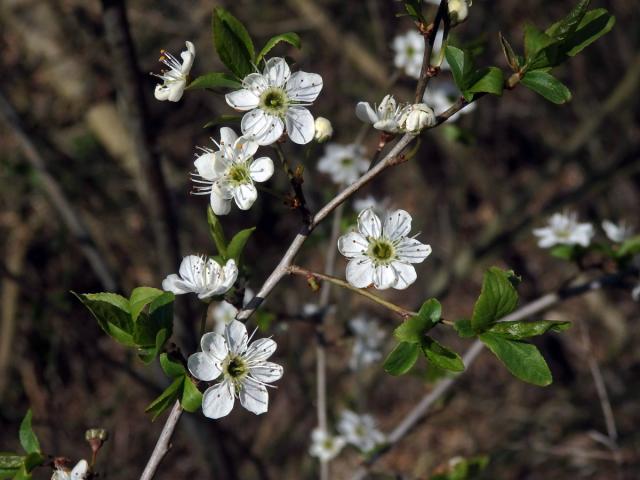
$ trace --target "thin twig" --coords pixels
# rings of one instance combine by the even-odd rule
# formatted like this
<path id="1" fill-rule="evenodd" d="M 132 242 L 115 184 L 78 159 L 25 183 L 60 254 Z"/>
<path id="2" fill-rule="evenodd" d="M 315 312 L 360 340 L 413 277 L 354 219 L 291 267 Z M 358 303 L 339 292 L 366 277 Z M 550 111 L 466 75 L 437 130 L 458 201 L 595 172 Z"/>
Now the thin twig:
<path id="1" fill-rule="evenodd" d="M 303 180 L 302 171 L 293 171 L 279 143 L 275 143 L 273 146 L 276 151 L 289 180 L 293 194 L 291 202 L 291 207 L 299 211 L 301 215 L 304 224 L 309 226 L 312 221 L 313 215 L 307 205 L 306 197 L 302 188 Z"/>
<path id="2" fill-rule="evenodd" d="M 439 28 L 441 22 L 444 22 L 444 31 L 443 44 L 442 48 L 444 48 L 444 42 L 448 33 L 449 26 L 449 22 L 447 13 L 448 9 L 448 0 L 441 0 L 434 22 L 430 26 L 418 25 L 424 37 L 425 47 L 420 76 L 418 82 L 415 95 L 415 103 L 421 103 L 430 79 L 437 74 L 438 69 L 431 66 L 431 58 L 435 41 Z"/>
<path id="3" fill-rule="evenodd" d="M 171 438 L 183 411 L 180 401 L 176 401 L 167 419 L 152 453 L 139 480 L 151 480 L 155 475 L 157 469 L 160 463 L 169 450 Z"/>

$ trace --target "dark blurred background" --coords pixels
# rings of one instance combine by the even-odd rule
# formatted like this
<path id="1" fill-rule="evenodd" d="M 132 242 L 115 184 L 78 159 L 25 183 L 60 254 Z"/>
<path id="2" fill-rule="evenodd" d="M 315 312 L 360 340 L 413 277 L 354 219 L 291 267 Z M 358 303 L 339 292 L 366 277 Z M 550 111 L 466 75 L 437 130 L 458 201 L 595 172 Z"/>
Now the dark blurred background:
<path id="1" fill-rule="evenodd" d="M 300 51 L 281 46 L 273 54 L 293 56 L 301 70 L 322 73 L 325 87 L 311 111 L 333 121 L 336 142 L 350 143 L 361 126 L 353 113 L 357 100 L 380 101 L 393 73 L 390 40 L 413 26 L 407 18 L 394 18 L 402 4 L 390 0 L 182 1 L 131 0 L 126 5 L 141 77 L 125 78 L 130 59 L 112 47 L 114 31 L 98 0 L 0 0 L 0 112 L 0 450 L 18 450 L 18 424 L 30 405 L 44 452 L 77 459 L 91 455 L 83 437 L 86 428 L 102 426 L 112 435 L 97 460 L 101 478 L 134 479 L 140 474 L 162 426 L 142 412 L 168 382 L 156 368 L 147 368 L 132 354 L 106 336 L 71 293 L 111 290 L 127 293 L 137 285 L 159 286 L 164 276 L 177 270 L 180 256 L 193 252 L 214 253 L 206 222 L 206 197 L 189 196 L 195 145 L 208 145 L 218 129 L 202 129 L 206 122 L 231 111 L 222 96 L 203 91 L 187 92 L 179 104 L 152 99 L 160 48 L 178 54 L 189 39 L 197 46 L 193 75 L 223 70 L 211 42 L 210 23 L 213 5 L 223 5 L 247 25 L 259 46 L 274 34 L 296 30 L 304 45 Z M 441 127 L 427 134 L 415 159 L 389 171 L 358 195 L 374 194 L 410 212 L 423 241 L 432 245 L 434 254 L 418 267 L 418 282 L 406 291 L 384 293 L 387 297 L 414 309 L 428 296 L 439 295 L 448 319 L 469 315 L 486 266 L 509 266 L 522 276 L 521 295 L 530 300 L 559 286 L 577 272 L 537 247 L 530 231 L 554 211 L 572 207 L 587 221 L 626 219 L 639 228 L 640 158 L 639 104 L 640 66 L 640 5 L 630 0 L 594 0 L 591 6 L 608 8 L 618 19 L 613 31 L 556 71 L 573 92 L 573 102 L 557 107 L 523 88 L 481 100 L 476 111 L 459 119 L 456 130 Z M 518 382 L 486 352 L 420 426 L 376 465 L 374 471 L 425 479 L 452 456 L 490 455 L 487 479 L 635 479 L 640 471 L 640 367 L 638 309 L 627 292 L 602 292 L 568 302 L 544 317 L 578 323 L 569 333 L 551 336 L 540 344 L 556 378 L 552 387 L 540 388 Z M 157 478 L 276 479 L 314 478 L 317 462 L 307 454 L 310 432 L 315 425 L 313 325 L 284 319 L 317 299 L 300 278 L 284 279 L 265 307 L 283 318 L 270 328 L 280 344 L 275 360 L 285 365 L 285 375 L 271 395 L 269 414 L 257 417 L 240 408 L 221 421 L 208 421 L 199 413 L 183 419 Z M 358 298 L 334 291 L 337 313 L 330 319 L 329 376 L 331 416 L 361 398 L 386 432 L 431 388 L 425 371 L 402 379 L 386 376 L 379 366 L 367 370 L 357 385 L 348 369 L 351 342 L 344 325 L 362 310 L 379 319 L 390 334 L 398 320 Z M 496 36 L 500 30 L 519 51 L 525 21 L 545 27 L 568 12 L 574 1 L 475 1 L 468 21 L 454 31 L 458 44 L 483 44 L 479 63 L 507 68 Z M 246 250 L 251 286 L 257 290 L 297 231 L 298 214 L 263 193 L 248 214 L 235 209 L 223 221 L 228 233 L 254 225 L 258 227 Z M 335 185 L 314 170 L 321 145 L 305 160 L 301 149 L 286 145 L 289 155 L 305 165 L 305 188 L 313 210 L 335 193 Z M 596 439 L 607 430 L 587 359 L 596 358 L 607 387 L 619 435 L 615 452 Z M 321 226 L 303 248 L 297 263 L 315 270 L 323 269 L 329 226 Z M 179 298 L 181 342 L 195 338 L 202 306 L 193 298 Z M 334 463 L 334 478 L 348 478 L 360 457 L 347 450 Z M 414 81 L 403 77 L 390 90 L 403 100 L 411 100 Z M 286 193 L 286 177 L 277 169 L 269 186 Z M 468 345 L 446 330 L 441 337 L 460 352 Z M 371 131 L 364 142 L 372 155 L 378 137 Z M 148 109 L 137 98 L 136 80 L 142 83 Z M 106 9 L 117 17 L 118 2 L 105 1 Z M 160 164 L 166 178 L 168 197 L 161 190 Z M 356 216 L 349 204 L 344 228 Z M 49 478 L 44 469 L 35 478 Z"/>

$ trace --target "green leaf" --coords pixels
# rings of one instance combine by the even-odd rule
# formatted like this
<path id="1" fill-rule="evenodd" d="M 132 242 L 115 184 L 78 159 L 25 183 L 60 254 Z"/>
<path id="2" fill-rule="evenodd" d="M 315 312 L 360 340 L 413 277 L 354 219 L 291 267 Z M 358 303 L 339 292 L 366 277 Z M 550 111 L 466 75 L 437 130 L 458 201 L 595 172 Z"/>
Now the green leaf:
<path id="1" fill-rule="evenodd" d="M 137 287 L 131 293 L 129 301 L 129 308 L 131 319 L 135 322 L 140 314 L 146 306 L 153 302 L 156 298 L 164 294 L 164 291 L 150 287 Z"/>
<path id="2" fill-rule="evenodd" d="M 207 216 L 209 227 L 210 233 L 213 239 L 219 254 L 224 258 L 228 258 L 227 246 L 222 225 L 210 206 L 208 206 L 207 212 Z"/>
<path id="3" fill-rule="evenodd" d="M 18 469 L 14 477 L 13 476 L 13 480 L 30 480 L 32 479 L 32 475 L 28 472 L 27 473 L 26 466 L 24 465 L 19 469 Z"/>
<path id="4" fill-rule="evenodd" d="M 563 51 L 567 56 L 572 57 L 579 53 L 611 30 L 615 24 L 616 18 L 603 8 L 590 11 L 586 13 L 576 31 L 566 39 L 563 45 Z"/>
<path id="5" fill-rule="evenodd" d="M 147 351 L 141 353 L 141 358 L 147 363 L 153 360 L 166 341 L 171 336 L 173 325 L 173 304 L 175 297 L 173 293 L 169 292 L 158 291 L 159 295 L 154 298 L 150 303 L 148 313 L 143 312 L 139 315 L 134 327 L 134 340 L 139 348 Z"/>
<path id="6" fill-rule="evenodd" d="M 454 80 L 460 91 L 464 92 L 467 86 L 467 80 L 473 70 L 473 64 L 472 59 L 469 53 L 458 48 L 448 45 L 445 50 L 445 56 L 450 66 Z"/>
<path id="7" fill-rule="evenodd" d="M 187 372 L 183 364 L 179 361 L 175 359 L 169 357 L 168 353 L 162 353 L 159 358 L 161 367 L 164 372 L 168 377 L 172 378 L 176 378 L 181 376 L 185 376 Z"/>
<path id="8" fill-rule="evenodd" d="M 552 383 L 552 376 L 545 360 L 535 345 L 526 342 L 515 340 L 511 340 L 503 336 L 493 333 L 486 332 L 479 336 L 480 339 L 508 369 L 512 375 L 526 382 L 541 386 L 546 386 Z"/>
<path id="9" fill-rule="evenodd" d="M 415 363 L 418 358 L 420 351 L 420 345 L 404 342 L 400 342 L 388 356 L 385 361 L 383 367 L 386 372 L 395 376 L 401 375 L 407 373 Z"/>
<path id="10" fill-rule="evenodd" d="M 239 124 L 243 116 L 237 115 L 222 115 L 208 122 L 203 126 L 203 129 L 212 128 L 220 126 L 220 125 Z"/>
<path id="11" fill-rule="evenodd" d="M 473 95 L 469 96 L 469 94 L 478 93 L 488 93 L 500 96 L 503 92 L 504 80 L 504 75 L 501 69 L 494 67 L 488 67 L 477 71 L 470 75 L 468 82 L 468 86 L 463 93 L 468 101 L 472 101 Z"/>
<path id="12" fill-rule="evenodd" d="M 15 453 L 7 452 L 0 452 L 0 470 L 5 469 L 18 469 L 23 463 L 26 457 L 19 455 Z"/>
<path id="13" fill-rule="evenodd" d="M 242 88 L 242 83 L 234 77 L 226 73 L 215 72 L 211 72 L 200 76 L 191 81 L 187 87 L 187 89 L 204 89 L 227 88 L 237 89 Z"/>
<path id="14" fill-rule="evenodd" d="M 541 95 L 548 100 L 556 104 L 562 104 L 570 101 L 572 96 L 570 91 L 565 85 L 552 75 L 543 71 L 537 70 L 526 72 L 520 81 L 523 85 Z"/>
<path id="15" fill-rule="evenodd" d="M 455 372 L 460 372 L 464 371 L 465 367 L 461 357 L 457 353 L 442 345 L 432 338 L 427 336 L 423 341 L 421 346 L 423 352 L 428 360 L 440 368 Z"/>
<path id="16" fill-rule="evenodd" d="M 188 377 L 184 377 L 183 388 L 181 399 L 181 404 L 184 410 L 191 413 L 197 411 L 201 407 L 202 401 L 202 394 L 192 380 Z"/>
<path id="17" fill-rule="evenodd" d="M 524 39 L 525 47 L 525 56 L 529 64 L 535 63 L 537 58 L 538 54 L 551 45 L 557 43 L 557 40 L 543 32 L 536 27 L 528 23 L 525 27 Z"/>
<path id="18" fill-rule="evenodd" d="M 126 346 L 136 346 L 133 336 L 133 323 L 129 309 L 129 301 L 125 298 L 119 295 L 111 293 L 79 294 L 72 292 L 90 311 L 97 321 L 100 327 L 110 336 L 120 343 Z"/>
<path id="19" fill-rule="evenodd" d="M 573 261 L 578 255 L 581 250 L 579 246 L 575 245 L 556 245 L 550 250 L 550 254 L 554 257 L 569 261 Z"/>
<path id="20" fill-rule="evenodd" d="M 511 45 L 500 31 L 499 35 L 499 39 L 501 43 L 502 50 L 508 64 L 513 71 L 516 72 L 520 69 L 520 62 L 518 57 L 515 53 Z"/>
<path id="21" fill-rule="evenodd" d="M 37 452 L 33 452 L 28 455 L 24 458 L 24 468 L 27 472 L 31 472 L 33 470 L 37 467 L 42 465 L 46 458 L 41 453 Z"/>
<path id="22" fill-rule="evenodd" d="M 32 412 L 30 408 L 26 414 L 21 423 L 19 431 L 19 439 L 21 444 L 23 448 L 28 454 L 35 453 L 40 453 L 40 445 L 37 437 L 32 428 Z"/>
<path id="23" fill-rule="evenodd" d="M 584 17 L 591 0 L 581 0 L 566 17 L 554 24 L 546 30 L 546 34 L 558 40 L 564 41 L 566 39 L 575 32 Z"/>
<path id="24" fill-rule="evenodd" d="M 279 43 L 284 42 L 289 44 L 300 50 L 301 46 L 300 38 L 297 33 L 291 32 L 287 32 L 271 37 L 267 42 L 258 55 L 256 59 L 256 65 L 264 58 L 267 53 L 271 50 Z"/>
<path id="25" fill-rule="evenodd" d="M 459 319 L 454 324 L 454 328 L 458 334 L 462 338 L 472 338 L 476 336 L 476 331 L 472 328 L 470 319 Z"/>
<path id="26" fill-rule="evenodd" d="M 7 468 L 7 469 L 0 467 L 0 480 L 10 479 L 11 478 L 15 478 L 19 470 L 18 468 Z"/>
<path id="27" fill-rule="evenodd" d="M 247 229 L 242 230 L 235 235 L 234 236 L 229 243 L 227 250 L 227 254 L 228 258 L 234 259 L 237 265 L 239 263 L 240 257 L 244 249 L 249 238 L 254 231 L 256 227 L 252 227 Z"/>
<path id="28" fill-rule="evenodd" d="M 255 51 L 252 40 L 243 24 L 229 12 L 221 7 L 215 7 L 213 13 L 212 26 L 215 47 L 221 60 L 237 77 L 242 78 L 254 71 L 253 62 L 254 64 Z"/>
<path id="29" fill-rule="evenodd" d="M 513 272 L 500 270 L 498 267 L 491 267 L 484 275 L 483 283 L 480 295 L 475 304 L 471 320 L 471 326 L 477 333 L 485 331 L 490 325 L 514 310 L 518 301 L 518 294 L 512 282 L 514 276 Z"/>
<path id="30" fill-rule="evenodd" d="M 408 319 L 395 329 L 394 335 L 399 341 L 404 342 L 420 344 L 425 337 L 426 333 L 434 327 L 441 319 L 441 304 L 435 299 L 428 299 L 421 307 L 417 315 Z"/>
<path id="31" fill-rule="evenodd" d="M 142 346 L 139 347 L 138 356 L 146 365 L 152 362 L 162 350 L 166 342 L 170 336 L 170 334 L 166 328 L 162 328 L 162 329 L 158 331 L 156 335 L 154 344 L 146 347 Z"/>
<path id="32" fill-rule="evenodd" d="M 489 332 L 509 337 L 510 339 L 519 340 L 535 336 L 538 336 L 550 331 L 559 332 L 565 331 L 571 327 L 571 322 L 559 321 L 539 320 L 541 321 L 530 321 L 532 322 L 519 321 L 499 322 L 493 325 L 488 331 Z"/>
<path id="33" fill-rule="evenodd" d="M 617 250 L 616 255 L 619 258 L 628 256 L 632 256 L 640 253 L 640 235 L 633 237 L 626 240 L 621 244 L 619 249 Z"/>
<path id="34" fill-rule="evenodd" d="M 168 388 L 163 391 L 161 395 L 154 400 L 145 410 L 146 413 L 152 413 L 152 420 L 154 420 L 163 412 L 169 408 L 181 397 L 184 377 L 177 377 Z"/>

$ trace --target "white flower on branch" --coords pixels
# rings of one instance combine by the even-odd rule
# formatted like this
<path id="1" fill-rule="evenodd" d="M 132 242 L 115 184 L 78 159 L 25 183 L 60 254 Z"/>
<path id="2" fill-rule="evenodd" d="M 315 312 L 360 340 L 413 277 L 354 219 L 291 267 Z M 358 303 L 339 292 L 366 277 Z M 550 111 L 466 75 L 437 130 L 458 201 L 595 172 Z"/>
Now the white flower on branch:
<path id="1" fill-rule="evenodd" d="M 538 246 L 542 248 L 548 248 L 557 245 L 579 245 L 584 247 L 588 247 L 594 234 L 593 224 L 587 223 L 579 223 L 575 212 L 566 212 L 562 213 L 556 213 L 551 216 L 546 227 L 534 229 L 533 234 L 539 238 L 538 242 Z"/>
<path id="2" fill-rule="evenodd" d="M 367 102 L 359 102 L 356 107 L 356 116 L 363 122 L 372 124 L 375 129 L 390 133 L 396 133 L 400 131 L 400 119 L 402 111 L 404 108 L 404 104 L 398 104 L 392 95 L 386 95 L 378 106 L 373 107 Z"/>
<path id="3" fill-rule="evenodd" d="M 431 252 L 431 246 L 423 244 L 414 238 L 408 237 L 411 227 L 411 217 L 405 210 L 397 210 L 389 213 L 385 216 L 384 225 L 372 209 L 367 209 L 358 214 L 357 231 L 353 231 L 343 236 L 338 239 L 338 249 L 346 257 L 350 259 L 346 269 L 346 278 L 349 283 L 358 288 L 365 288 L 372 284 L 378 289 L 404 289 L 416 281 L 417 276 L 413 264 L 422 262 Z"/>
<path id="4" fill-rule="evenodd" d="M 227 325 L 233 321 L 238 313 L 238 309 L 233 305 L 226 301 L 222 301 L 212 309 L 212 313 L 213 321 L 214 319 L 213 331 L 219 334 L 223 334 Z M 245 291 L 243 301 L 243 307 L 254 297 L 254 292 L 247 288 Z"/>
<path id="5" fill-rule="evenodd" d="M 323 429 L 317 428 L 312 431 L 312 442 L 309 453 L 313 456 L 324 462 L 330 461 L 339 454 L 346 444 L 346 440 L 342 437 L 333 435 Z"/>
<path id="6" fill-rule="evenodd" d="M 424 38 L 420 33 L 415 30 L 410 30 L 403 35 L 399 35 L 394 38 L 391 45 L 395 53 L 394 60 L 394 64 L 396 68 L 403 69 L 406 74 L 416 79 L 420 77 L 425 45 L 424 44 Z"/>
<path id="7" fill-rule="evenodd" d="M 350 410 L 344 410 L 341 413 L 337 429 L 347 443 L 354 445 L 363 452 L 368 452 L 385 442 L 385 435 L 377 429 L 375 419 L 370 415 L 365 414 L 359 415 Z"/>
<path id="8" fill-rule="evenodd" d="M 349 321 L 349 326 L 354 335 L 354 343 L 350 360 L 349 365 L 352 370 L 356 371 L 366 366 L 374 363 L 378 361 L 382 358 L 381 348 L 386 335 L 385 331 L 380 327 L 377 321 L 368 319 L 365 315 L 359 315 Z"/>
<path id="9" fill-rule="evenodd" d="M 253 158 L 258 148 L 258 144 L 244 137 L 240 137 L 230 128 L 223 126 L 220 130 L 221 139 L 219 143 L 214 142 L 219 149 L 215 151 L 200 146 L 203 153 L 197 157 L 194 163 L 198 174 L 193 176 L 193 180 L 196 185 L 193 193 L 197 195 L 210 195 L 210 203 L 215 215 L 224 215 L 229 213 L 233 199 L 240 210 L 249 210 L 257 198 L 257 190 L 253 182 L 261 183 L 266 181 L 273 175 L 274 167 L 272 160 L 268 157 Z"/>
<path id="10" fill-rule="evenodd" d="M 244 408 L 257 415 L 268 411 L 268 398 L 267 385 L 281 379 L 283 372 L 282 366 L 266 360 L 275 352 L 277 345 L 274 340 L 267 338 L 259 339 L 251 343 L 245 325 L 235 319 L 226 327 L 223 335 L 213 332 L 206 333 L 201 340 L 202 351 L 191 355 L 188 359 L 188 369 L 195 378 L 207 382 L 221 378 L 220 382 L 204 391 L 202 401 L 202 410 L 204 415 L 214 420 L 230 414 L 237 396 Z"/>
<path id="11" fill-rule="evenodd" d="M 192 67 L 195 56 L 195 48 L 192 42 L 186 41 L 186 49 L 180 54 L 182 62 L 165 50 L 161 50 L 161 56 L 159 60 L 169 68 L 169 70 L 162 70 L 160 74 L 151 73 L 160 79 L 164 82 L 161 84 L 157 84 L 154 91 L 154 95 L 157 100 L 177 102 L 181 99 L 188 80 L 188 76 Z"/>
<path id="12" fill-rule="evenodd" d="M 461 97 L 461 93 L 453 82 L 449 81 L 440 81 L 428 87 L 423 97 L 423 101 L 432 107 L 436 115 L 440 115 L 446 111 Z M 476 103 L 475 102 L 466 106 L 461 110 L 452 115 L 448 120 L 449 123 L 457 121 L 461 115 L 470 113 L 476 109 Z"/>
<path id="13" fill-rule="evenodd" d="M 57 467 L 50 480 L 82 480 L 86 479 L 89 473 L 89 465 L 87 461 L 83 459 L 76 464 L 71 471 L 70 471 Z"/>
<path id="14" fill-rule="evenodd" d="M 370 162 L 364 157 L 365 153 L 364 146 L 357 144 L 351 144 L 345 145 L 334 143 L 326 145 L 324 156 L 320 158 L 317 167 L 318 171 L 329 175 L 334 183 L 341 185 L 351 184 L 357 180 L 363 173 L 367 171 Z"/>
<path id="15" fill-rule="evenodd" d="M 330 121 L 324 117 L 317 117 L 314 122 L 315 132 L 314 136 L 315 140 L 319 143 L 323 143 L 330 139 L 333 134 L 333 129 L 332 125 Z"/>
<path id="16" fill-rule="evenodd" d="M 199 299 L 204 300 L 216 295 L 221 295 L 227 292 L 235 282 L 238 274 L 238 270 L 234 260 L 228 260 L 224 266 L 222 266 L 212 258 L 202 255 L 190 255 L 183 258 L 179 270 L 179 274 L 172 274 L 166 277 L 162 283 L 162 289 L 177 294 L 196 293 Z"/>
<path id="17" fill-rule="evenodd" d="M 436 119 L 434 111 L 429 106 L 424 103 L 418 103 L 406 107 L 402 112 L 399 119 L 399 125 L 402 130 L 408 133 L 416 134 L 423 130 L 423 129 L 433 127 L 436 123 Z"/>
<path id="18" fill-rule="evenodd" d="M 299 71 L 292 74 L 288 65 L 284 58 L 275 57 L 266 61 L 263 73 L 251 73 L 244 78 L 242 89 L 226 94 L 226 101 L 233 108 L 239 111 L 247 111 L 240 122 L 243 134 L 253 139 L 261 145 L 270 145 L 281 137 L 285 129 L 289 137 L 296 144 L 307 144 L 314 138 L 315 130 L 313 116 L 306 107 L 313 103 L 323 87 L 322 77 L 318 74 Z"/>
<path id="19" fill-rule="evenodd" d="M 621 243 L 630 238 L 634 235 L 634 230 L 632 226 L 623 221 L 616 224 L 609 220 L 604 220 L 602 223 L 602 227 L 606 234 L 609 239 L 613 242 L 617 243 Z"/>

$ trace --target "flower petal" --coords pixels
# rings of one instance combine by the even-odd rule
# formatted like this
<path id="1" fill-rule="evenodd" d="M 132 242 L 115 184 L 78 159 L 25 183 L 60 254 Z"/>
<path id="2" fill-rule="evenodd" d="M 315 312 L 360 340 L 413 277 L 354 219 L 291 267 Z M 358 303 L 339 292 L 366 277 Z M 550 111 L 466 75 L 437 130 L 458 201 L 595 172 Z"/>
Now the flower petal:
<path id="1" fill-rule="evenodd" d="M 226 94 L 225 97 L 227 104 L 236 110 L 241 111 L 246 111 L 251 110 L 257 107 L 259 103 L 259 97 L 255 95 L 252 91 L 245 89 L 241 89 Z"/>
<path id="2" fill-rule="evenodd" d="M 256 187 L 252 184 L 242 184 L 235 188 L 233 192 L 233 196 L 236 204 L 241 210 L 249 210 L 257 198 L 257 191 Z"/>
<path id="3" fill-rule="evenodd" d="M 291 106 L 285 115 L 285 120 L 287 133 L 292 142 L 299 144 L 306 144 L 313 140 L 315 132 L 315 126 L 313 117 L 309 110 L 303 107 Z"/>
<path id="4" fill-rule="evenodd" d="M 254 367 L 250 367 L 250 373 L 254 378 L 260 382 L 267 383 L 272 383 L 278 380 L 282 377 L 283 373 L 283 368 L 281 365 L 271 362 L 262 362 Z"/>
<path id="5" fill-rule="evenodd" d="M 406 288 L 415 282 L 417 278 L 417 274 L 415 268 L 410 264 L 405 263 L 401 262 L 393 262 L 392 266 L 395 271 L 397 277 L 397 281 L 393 287 L 395 289 L 402 290 Z"/>
<path id="6" fill-rule="evenodd" d="M 364 122 L 373 124 L 378 121 L 378 116 L 377 114 L 368 102 L 359 102 L 356 107 L 356 114 L 357 118 Z"/>
<path id="7" fill-rule="evenodd" d="M 224 381 L 209 388 L 204 392 L 202 400 L 202 410 L 204 415 L 209 418 L 216 419 L 223 417 L 229 414 L 233 408 L 234 402 L 234 393 L 232 384 L 228 381 Z"/>
<path id="8" fill-rule="evenodd" d="M 224 277 L 224 281 L 222 282 L 221 287 L 224 292 L 228 291 L 235 282 L 237 278 L 238 274 L 238 267 L 233 259 L 229 259 L 226 263 L 223 268 Z"/>
<path id="9" fill-rule="evenodd" d="M 254 341 L 250 344 L 245 353 L 245 359 L 249 362 L 253 364 L 259 363 L 264 361 L 274 353 L 277 347 L 277 343 L 273 340 L 269 338 L 263 338 Z"/>
<path id="10" fill-rule="evenodd" d="M 395 241 L 407 236 L 410 232 L 412 219 L 410 214 L 403 210 L 397 210 L 390 213 L 384 219 L 383 233 L 384 237 L 390 240 Z"/>
<path id="11" fill-rule="evenodd" d="M 360 213 L 357 220 L 358 228 L 361 234 L 367 238 L 380 238 L 382 234 L 382 227 L 381 222 L 379 218 L 374 212 L 372 208 L 368 208 Z"/>
<path id="12" fill-rule="evenodd" d="M 395 285 L 397 281 L 397 275 L 395 269 L 390 265 L 379 265 L 375 268 L 375 272 L 373 276 L 375 288 L 381 290 L 387 289 Z"/>
<path id="13" fill-rule="evenodd" d="M 372 261 L 368 258 L 356 258 L 349 261 L 346 268 L 346 277 L 348 282 L 352 285 L 358 288 L 365 288 L 372 284 L 374 275 L 375 268 Z"/>
<path id="14" fill-rule="evenodd" d="M 189 293 L 193 291 L 193 287 L 185 282 L 176 274 L 171 274 L 164 279 L 162 283 L 162 288 L 164 291 L 171 292 L 175 294 L 184 294 Z"/>
<path id="15" fill-rule="evenodd" d="M 70 474 L 71 480 L 84 480 L 88 473 L 89 469 L 89 465 L 86 460 L 82 459 L 75 465 Z"/>
<path id="16" fill-rule="evenodd" d="M 204 260 L 200 256 L 194 255 L 189 255 L 184 257 L 179 268 L 179 275 L 185 282 L 189 284 L 196 285 L 199 278 L 195 278 L 201 274 L 204 266 Z"/>
<path id="17" fill-rule="evenodd" d="M 254 160 L 251 165 L 249 169 L 250 175 L 254 182 L 263 182 L 267 180 L 272 176 L 274 172 L 274 168 L 273 161 L 268 157 L 261 157 Z"/>
<path id="18" fill-rule="evenodd" d="M 323 82 L 322 77 L 318 74 L 299 71 L 292 74 L 286 85 L 286 92 L 290 99 L 300 102 L 309 103 L 315 101 L 323 87 Z"/>
<path id="19" fill-rule="evenodd" d="M 200 343 L 202 351 L 211 358 L 220 363 L 227 357 L 229 350 L 226 337 L 214 332 L 208 332 L 203 335 Z"/>
<path id="20" fill-rule="evenodd" d="M 189 372 L 196 378 L 203 381 L 212 381 L 219 377 L 222 372 L 221 365 L 205 352 L 198 352 L 189 356 L 187 364 Z"/>
<path id="21" fill-rule="evenodd" d="M 212 189 L 210 197 L 210 204 L 214 213 L 219 216 L 228 214 L 230 212 L 231 204 L 231 200 L 223 197 L 216 189 Z"/>
<path id="22" fill-rule="evenodd" d="M 426 259 L 430 254 L 432 250 L 431 245 L 426 245 L 415 239 L 409 238 L 405 238 L 400 241 L 396 247 L 396 253 L 400 261 L 407 263 L 420 263 Z"/>
<path id="23" fill-rule="evenodd" d="M 281 87 L 285 85 L 291 74 L 290 69 L 284 58 L 278 57 L 272 57 L 266 63 L 263 72 L 270 86 L 276 86 Z"/>
<path id="24" fill-rule="evenodd" d="M 225 333 L 226 341 L 230 351 L 235 354 L 241 354 L 245 352 L 247 348 L 248 338 L 246 327 L 241 321 L 234 320 L 228 324 Z"/>
<path id="25" fill-rule="evenodd" d="M 268 408 L 268 393 L 266 387 L 249 378 L 248 376 L 242 384 L 239 394 L 240 403 L 244 408 L 257 415 L 267 412 Z"/>
<path id="26" fill-rule="evenodd" d="M 216 163 L 216 158 L 215 154 L 211 152 L 208 152 L 198 156 L 194 163 L 199 176 L 207 180 L 212 181 L 219 177 L 219 173 L 217 172 L 215 167 Z"/>
<path id="27" fill-rule="evenodd" d="M 187 40 L 185 43 L 187 50 L 182 51 L 180 55 L 182 59 L 181 72 L 183 75 L 187 75 L 190 71 L 192 67 L 195 57 L 195 48 L 193 43 Z"/>
<path id="28" fill-rule="evenodd" d="M 240 161 L 245 161 L 252 157 L 256 152 L 258 150 L 259 146 L 255 141 L 248 137 L 243 137 L 237 138 L 237 140 L 233 146 L 233 150 L 237 159 Z"/>
<path id="29" fill-rule="evenodd" d="M 234 130 L 228 127 L 222 127 L 220 130 L 220 145 L 224 145 L 233 146 L 238 138 L 238 136 Z"/>
<path id="30" fill-rule="evenodd" d="M 281 119 L 267 114 L 262 109 L 256 109 L 244 115 L 241 121 L 241 126 L 243 134 L 255 141 L 260 145 L 269 145 L 279 139 L 284 130 L 284 125 Z"/>
<path id="31" fill-rule="evenodd" d="M 357 232 L 351 232 L 341 236 L 338 240 L 338 249 L 342 255 L 348 258 L 352 258 L 361 256 L 365 254 L 369 246 L 369 244 L 364 236 Z"/>
<path id="32" fill-rule="evenodd" d="M 243 85 L 244 89 L 248 90 L 253 93 L 256 97 L 260 97 L 261 93 L 268 88 L 268 81 L 266 77 L 259 73 L 252 73 L 243 78 Z"/>

